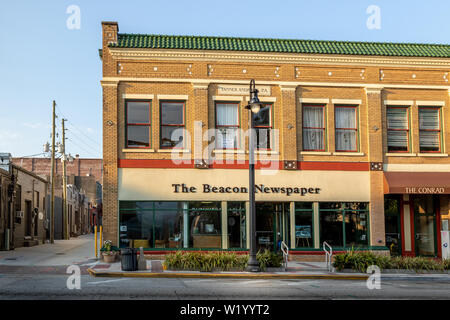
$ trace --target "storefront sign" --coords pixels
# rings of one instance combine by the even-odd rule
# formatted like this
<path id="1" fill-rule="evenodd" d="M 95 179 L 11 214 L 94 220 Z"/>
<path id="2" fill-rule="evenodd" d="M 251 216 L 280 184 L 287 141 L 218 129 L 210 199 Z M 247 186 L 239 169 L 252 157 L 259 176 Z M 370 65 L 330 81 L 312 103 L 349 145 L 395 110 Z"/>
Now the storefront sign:
<path id="1" fill-rule="evenodd" d="M 244 86 L 236 85 L 218 85 L 218 94 L 221 95 L 249 95 L 249 87 L 248 85 Z M 271 94 L 271 87 L 269 86 L 256 86 L 257 91 L 258 89 L 258 94 L 261 96 L 270 96 Z"/>
<path id="2" fill-rule="evenodd" d="M 319 194 L 321 189 L 319 188 L 307 187 L 269 187 L 262 184 L 256 184 L 255 187 L 255 192 L 258 193 L 268 194 L 272 193 L 279 194 L 284 194 L 287 196 L 294 194 L 298 194 L 302 196 L 309 194 Z M 247 187 L 227 186 L 228 187 L 220 186 L 213 186 L 209 184 L 203 184 L 201 190 L 204 193 L 248 193 Z M 197 193 L 198 188 L 193 186 L 188 186 L 185 184 L 172 184 L 174 194 L 175 193 Z"/>
<path id="3" fill-rule="evenodd" d="M 405 189 L 404 193 L 409 194 L 444 194 L 449 193 L 450 190 L 446 190 L 450 188 L 440 187 L 405 187 Z"/>
<path id="4" fill-rule="evenodd" d="M 248 170 L 234 169 L 218 169 L 210 170 L 188 169 L 174 169 L 120 168 L 118 177 L 119 195 L 119 201 L 248 201 Z M 329 171 L 307 170 L 278 170 L 269 175 L 261 170 L 255 170 L 256 192 L 255 201 L 296 201 L 302 199 L 312 201 L 366 202 L 370 201 L 370 176 L 368 171 Z M 347 181 L 352 181 L 351 185 Z"/>

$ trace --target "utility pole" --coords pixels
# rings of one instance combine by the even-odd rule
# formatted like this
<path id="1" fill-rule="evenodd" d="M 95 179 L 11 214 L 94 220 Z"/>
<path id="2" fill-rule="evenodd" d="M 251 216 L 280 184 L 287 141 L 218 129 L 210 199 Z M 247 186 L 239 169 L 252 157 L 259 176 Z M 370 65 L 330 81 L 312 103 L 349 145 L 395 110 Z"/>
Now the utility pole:
<path id="1" fill-rule="evenodd" d="M 50 222 L 51 226 L 50 231 L 50 241 L 53 245 L 54 241 L 54 226 L 55 222 L 54 207 L 54 182 L 55 160 L 55 121 L 56 115 L 55 111 L 56 103 L 53 99 L 52 125 L 52 148 L 51 169 L 51 217 Z"/>
<path id="2" fill-rule="evenodd" d="M 65 123 L 66 119 L 62 119 L 62 147 L 61 154 L 62 152 L 63 170 L 63 177 L 62 175 L 63 183 L 63 207 L 64 235 L 64 239 L 69 240 L 70 238 L 70 233 L 68 221 L 67 210 L 67 187 L 66 168 L 66 164 L 65 143 Z"/>

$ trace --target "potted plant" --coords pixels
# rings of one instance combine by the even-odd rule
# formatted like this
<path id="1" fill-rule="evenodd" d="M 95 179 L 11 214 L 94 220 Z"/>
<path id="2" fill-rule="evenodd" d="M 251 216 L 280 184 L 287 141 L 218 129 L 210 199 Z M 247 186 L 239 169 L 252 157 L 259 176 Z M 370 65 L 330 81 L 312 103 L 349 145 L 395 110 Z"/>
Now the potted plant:
<path id="1" fill-rule="evenodd" d="M 113 246 L 112 247 L 112 242 L 109 240 L 105 240 L 107 241 L 104 241 L 103 245 L 100 251 L 101 251 L 103 259 L 106 263 L 111 263 L 115 261 L 117 252 Z"/>

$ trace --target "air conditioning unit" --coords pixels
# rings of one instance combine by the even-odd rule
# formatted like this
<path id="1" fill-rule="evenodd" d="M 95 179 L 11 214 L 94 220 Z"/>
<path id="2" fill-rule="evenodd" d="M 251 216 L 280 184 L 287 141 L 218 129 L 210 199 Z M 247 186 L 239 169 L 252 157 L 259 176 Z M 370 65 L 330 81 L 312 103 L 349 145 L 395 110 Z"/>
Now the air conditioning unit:
<path id="1" fill-rule="evenodd" d="M 16 216 L 14 217 L 19 218 L 24 218 L 24 211 L 16 211 Z"/>

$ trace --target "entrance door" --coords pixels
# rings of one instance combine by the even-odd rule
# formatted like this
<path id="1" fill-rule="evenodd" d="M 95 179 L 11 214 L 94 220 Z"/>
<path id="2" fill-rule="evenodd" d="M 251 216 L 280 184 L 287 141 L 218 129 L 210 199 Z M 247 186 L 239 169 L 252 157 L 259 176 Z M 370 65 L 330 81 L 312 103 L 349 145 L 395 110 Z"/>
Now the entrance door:
<path id="1" fill-rule="evenodd" d="M 26 236 L 32 236 L 32 227 L 33 221 L 32 210 L 31 201 L 27 200 L 25 202 L 25 206 L 26 224 L 26 228 L 25 232 Z"/>
<path id="2" fill-rule="evenodd" d="M 256 228 L 257 246 L 258 250 L 262 250 L 267 249 L 273 251 L 279 250 L 278 242 L 283 241 L 288 245 L 289 235 L 289 203 L 284 203 L 258 202 L 256 205 Z"/>
<path id="3" fill-rule="evenodd" d="M 385 196 L 385 227 L 386 245 L 390 250 L 391 256 L 400 256 L 402 252 L 401 237 L 400 209 L 400 199 L 401 195 L 393 195 L 389 196 Z"/>
<path id="4" fill-rule="evenodd" d="M 434 200 L 433 195 L 419 195 L 413 197 L 414 209 L 414 219 L 415 241 L 415 250 L 416 256 L 436 256 L 436 232 L 435 234 L 436 226 L 436 220 Z"/>

